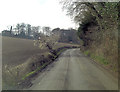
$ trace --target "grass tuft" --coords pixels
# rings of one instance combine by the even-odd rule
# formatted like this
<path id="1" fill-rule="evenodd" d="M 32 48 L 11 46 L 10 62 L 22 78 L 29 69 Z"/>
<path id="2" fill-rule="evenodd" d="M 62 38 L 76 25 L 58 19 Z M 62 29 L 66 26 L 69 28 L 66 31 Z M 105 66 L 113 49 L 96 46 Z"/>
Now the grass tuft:
<path id="1" fill-rule="evenodd" d="M 84 54 L 88 56 L 90 53 L 90 51 L 88 50 L 83 52 L 85 53 Z"/>
<path id="2" fill-rule="evenodd" d="M 101 64 L 108 65 L 110 63 L 102 56 L 97 56 L 93 54 L 91 54 L 90 57 L 97 61 L 101 63 Z"/>
<path id="3" fill-rule="evenodd" d="M 108 65 L 110 63 L 102 56 L 94 55 L 92 52 L 91 54 L 89 50 L 86 51 L 84 51 L 84 54 L 88 56 L 90 55 L 90 57 L 96 61 L 100 62 L 101 64 Z"/>
<path id="4" fill-rule="evenodd" d="M 37 71 L 33 71 L 25 75 L 22 79 L 23 80 L 24 80 L 28 77 L 36 72 Z"/>

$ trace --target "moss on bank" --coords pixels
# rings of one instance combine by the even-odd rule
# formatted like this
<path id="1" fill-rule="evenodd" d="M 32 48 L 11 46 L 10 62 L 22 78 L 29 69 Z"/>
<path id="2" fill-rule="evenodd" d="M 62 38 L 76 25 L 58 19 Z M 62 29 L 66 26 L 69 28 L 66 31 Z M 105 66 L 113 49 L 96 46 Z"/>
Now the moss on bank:
<path id="1" fill-rule="evenodd" d="M 63 48 L 59 50 L 56 55 L 48 54 L 52 56 L 52 58 L 50 58 L 49 62 L 47 62 L 42 65 L 38 67 L 37 66 L 37 70 L 36 68 L 35 70 L 30 72 L 26 74 L 22 77 L 22 80 L 24 80 L 34 74 L 46 67 L 48 65 L 59 56 L 62 52 L 66 50 L 68 48 Z"/>
<path id="2" fill-rule="evenodd" d="M 84 51 L 84 54 L 88 56 L 89 56 L 96 61 L 97 61 L 102 64 L 107 65 L 110 63 L 102 56 L 99 56 L 92 53 L 91 54 L 89 50 L 86 51 Z"/>

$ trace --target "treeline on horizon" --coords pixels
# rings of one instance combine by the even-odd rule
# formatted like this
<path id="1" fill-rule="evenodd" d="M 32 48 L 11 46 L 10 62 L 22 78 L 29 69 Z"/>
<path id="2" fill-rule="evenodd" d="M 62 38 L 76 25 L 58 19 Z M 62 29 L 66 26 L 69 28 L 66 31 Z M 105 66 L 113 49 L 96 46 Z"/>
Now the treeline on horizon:
<path id="1" fill-rule="evenodd" d="M 10 26 L 9 29 L 5 30 L 2 31 L 2 35 L 5 36 L 18 37 L 22 38 L 37 39 L 39 34 L 42 33 L 46 35 L 49 35 L 51 31 L 51 28 L 46 26 L 43 27 L 39 26 L 33 26 L 29 24 L 21 23 L 19 23 L 14 26 Z"/>
<path id="2" fill-rule="evenodd" d="M 39 37 L 43 35 L 50 36 L 53 34 L 58 35 L 59 35 L 59 40 L 58 40 L 59 42 L 68 43 L 79 43 L 79 40 L 77 36 L 77 31 L 75 29 L 71 28 L 65 29 L 55 28 L 53 29 L 47 26 L 42 26 L 44 27 L 38 26 L 33 26 L 29 24 L 22 23 L 18 23 L 20 24 L 16 24 L 15 26 L 11 26 L 7 29 L 9 30 L 3 30 L 2 32 L 2 36 L 6 36 L 20 38 L 31 39 L 38 40 Z M 72 36 L 73 35 L 75 36 Z"/>

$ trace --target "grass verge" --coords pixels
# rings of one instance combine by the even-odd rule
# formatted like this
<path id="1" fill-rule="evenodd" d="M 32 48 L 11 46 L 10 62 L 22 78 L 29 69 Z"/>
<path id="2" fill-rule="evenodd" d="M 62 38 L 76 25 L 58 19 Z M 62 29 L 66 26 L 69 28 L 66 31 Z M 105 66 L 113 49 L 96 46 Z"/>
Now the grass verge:
<path id="1" fill-rule="evenodd" d="M 50 64 L 52 60 L 50 60 L 50 61 L 45 63 L 41 66 L 37 67 L 37 69 L 28 73 L 22 77 L 22 80 L 24 80 L 32 75 L 36 73 L 45 67 L 49 64 Z M 64 51 L 68 48 L 61 48 L 63 49 L 58 49 L 59 51 L 58 50 L 57 55 L 55 55 L 51 58 L 54 60 Z"/>
<path id="2" fill-rule="evenodd" d="M 103 56 L 99 56 L 92 53 L 88 50 L 83 52 L 85 53 L 84 54 L 88 56 L 89 56 L 96 61 L 97 61 L 102 64 L 104 65 L 108 65 L 109 63 Z"/>

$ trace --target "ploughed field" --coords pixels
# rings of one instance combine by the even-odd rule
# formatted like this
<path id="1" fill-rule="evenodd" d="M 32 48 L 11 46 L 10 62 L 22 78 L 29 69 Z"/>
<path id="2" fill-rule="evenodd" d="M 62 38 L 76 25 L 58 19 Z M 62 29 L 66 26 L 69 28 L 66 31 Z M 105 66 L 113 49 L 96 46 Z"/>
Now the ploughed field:
<path id="1" fill-rule="evenodd" d="M 30 57 L 33 55 L 44 52 L 43 50 L 40 50 L 40 48 L 36 46 L 34 46 L 34 42 L 33 40 L 23 39 L 18 38 L 6 37 L 2 37 L 2 64 L 4 65 L 8 64 L 6 65 L 16 65 L 20 64 L 24 62 Z"/>
<path id="2" fill-rule="evenodd" d="M 23 63 L 27 61 L 28 59 L 29 58 L 33 56 L 35 56 L 39 54 L 44 54 L 44 53 L 49 51 L 46 49 L 42 49 L 42 50 L 37 46 L 34 45 L 34 40 L 24 39 L 18 38 L 6 37 L 2 37 L 2 62 L 3 66 L 6 65 L 14 66 L 15 64 L 15 66 Z M 75 46 L 77 45 L 64 43 L 60 43 L 58 44 L 54 47 L 55 49 L 66 46 Z"/>

